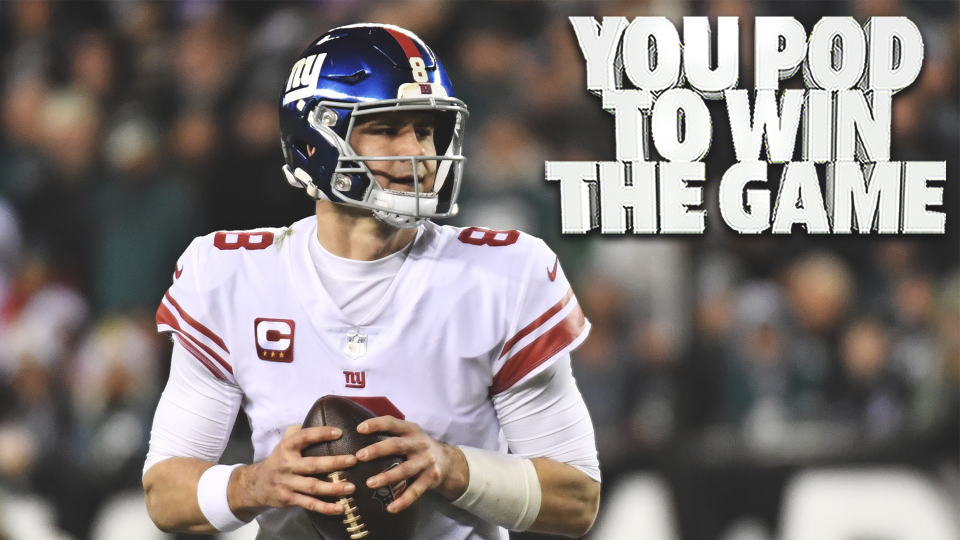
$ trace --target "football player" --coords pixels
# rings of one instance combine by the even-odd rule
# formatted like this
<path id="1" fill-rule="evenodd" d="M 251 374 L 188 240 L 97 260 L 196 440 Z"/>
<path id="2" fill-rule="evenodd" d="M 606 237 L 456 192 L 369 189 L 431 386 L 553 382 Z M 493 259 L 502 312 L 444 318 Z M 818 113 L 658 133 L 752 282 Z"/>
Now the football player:
<path id="1" fill-rule="evenodd" d="M 286 179 L 316 199 L 316 214 L 286 228 L 216 233 L 196 239 L 178 261 L 173 283 L 157 312 L 158 328 L 175 338 L 170 377 L 156 413 L 143 479 L 150 516 L 162 530 L 208 533 L 232 530 L 257 517 L 262 538 L 317 538 L 304 509 L 329 514 L 344 513 L 344 507 L 317 498 L 350 496 L 356 486 L 311 478 L 383 456 L 404 455 L 407 462 L 368 479 L 370 488 L 403 486 L 386 510 L 396 513 L 421 500 L 415 539 L 507 538 L 506 528 L 583 536 L 594 522 L 598 506 L 600 478 L 591 422 L 571 373 L 569 354 L 590 330 L 556 257 L 541 240 L 519 232 L 440 226 L 429 220 L 455 215 L 464 162 L 461 150 L 467 112 L 435 54 L 416 35 L 395 26 L 362 24 L 333 29 L 311 44 L 295 64 L 280 94 L 280 120 Z M 304 458 L 300 452 L 311 444 L 341 436 L 334 427 L 301 428 L 298 424 L 316 399 L 328 393 L 350 397 L 382 416 L 362 423 L 359 432 L 395 435 L 354 455 Z M 241 406 L 253 428 L 254 465 L 217 465 Z"/>

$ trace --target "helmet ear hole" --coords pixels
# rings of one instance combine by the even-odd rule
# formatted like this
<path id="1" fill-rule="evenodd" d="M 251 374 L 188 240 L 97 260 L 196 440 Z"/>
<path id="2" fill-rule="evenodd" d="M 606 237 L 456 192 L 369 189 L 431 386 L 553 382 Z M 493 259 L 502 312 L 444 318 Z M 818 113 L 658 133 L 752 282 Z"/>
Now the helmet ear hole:
<path id="1" fill-rule="evenodd" d="M 305 158 L 312 156 L 316 149 L 305 142 L 300 140 L 295 140 L 293 143 L 293 147 Z"/>

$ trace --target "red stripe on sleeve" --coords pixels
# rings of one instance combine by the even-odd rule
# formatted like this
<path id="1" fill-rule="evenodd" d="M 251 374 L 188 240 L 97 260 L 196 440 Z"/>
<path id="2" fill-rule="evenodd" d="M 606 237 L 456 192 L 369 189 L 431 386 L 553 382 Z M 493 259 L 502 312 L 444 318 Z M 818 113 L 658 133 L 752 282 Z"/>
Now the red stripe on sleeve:
<path id="1" fill-rule="evenodd" d="M 201 333 L 210 339 L 228 353 L 230 352 L 223 341 L 213 332 L 208 328 L 199 322 L 192 318 L 189 314 L 185 312 L 172 296 L 168 290 L 165 295 L 165 296 L 176 309 L 183 320 L 195 328 Z"/>
<path id="2" fill-rule="evenodd" d="M 207 353 L 230 373 L 233 373 L 232 368 L 229 363 L 224 360 L 215 352 L 207 346 L 193 338 L 189 333 L 183 331 L 176 318 L 169 309 L 165 305 L 161 303 L 156 316 L 157 324 L 165 324 L 175 329 L 178 335 L 187 339 Z"/>
<path id="3" fill-rule="evenodd" d="M 411 38 L 402 32 L 389 28 L 385 28 L 397 41 L 400 44 L 408 58 L 417 57 L 421 57 L 423 56 L 414 43 Z"/>
<path id="4" fill-rule="evenodd" d="M 164 324 L 176 329 L 179 330 L 179 323 L 167 307 L 161 302 L 156 314 L 156 323 L 159 325 Z"/>
<path id="5" fill-rule="evenodd" d="M 499 357 L 500 358 L 507 354 L 516 343 L 531 333 L 542 325 L 557 313 L 562 310 L 573 296 L 572 287 L 564 297 L 556 304 L 550 308 L 539 317 L 522 329 L 505 344 Z"/>
<path id="6" fill-rule="evenodd" d="M 194 347 L 187 341 L 180 336 L 180 334 L 175 334 L 175 337 L 180 345 L 182 346 L 214 375 L 221 380 L 227 382 L 226 378 L 222 375 L 216 367 Z"/>
<path id="7" fill-rule="evenodd" d="M 576 305 L 562 321 L 511 357 L 495 376 L 490 389 L 490 394 L 495 395 L 509 388 L 558 352 L 574 341 L 583 331 L 586 325 L 586 320 L 579 305 Z"/>

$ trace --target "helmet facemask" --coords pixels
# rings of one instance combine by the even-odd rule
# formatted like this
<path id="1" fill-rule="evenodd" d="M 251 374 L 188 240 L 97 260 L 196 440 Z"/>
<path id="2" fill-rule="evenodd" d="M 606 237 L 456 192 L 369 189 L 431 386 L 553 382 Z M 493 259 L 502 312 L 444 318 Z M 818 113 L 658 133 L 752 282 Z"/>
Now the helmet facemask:
<path id="1" fill-rule="evenodd" d="M 371 210 L 379 219 L 398 227 L 413 227 L 425 219 L 449 217 L 456 214 L 464 161 L 462 154 L 463 129 L 468 113 L 463 102 L 455 98 L 454 88 L 439 60 L 430 48 L 411 32 L 395 26 L 365 23 L 332 29 L 310 45 L 293 67 L 280 96 L 281 143 L 286 163 L 284 171 L 289 184 L 304 188 L 315 198 Z M 437 119 L 434 131 L 434 155 L 424 155 L 410 147 L 372 147 L 362 144 L 359 152 L 350 143 L 355 128 L 369 115 L 410 111 L 430 111 Z M 418 170 L 425 162 L 436 174 L 432 188 Z M 409 164 L 412 174 L 398 173 L 401 167 L 396 163 L 375 165 L 379 160 Z M 416 155 L 376 155 L 391 152 L 407 152 L 407 148 Z M 387 180 L 382 186 L 376 179 Z"/>
<path id="2" fill-rule="evenodd" d="M 464 160 L 462 153 L 464 123 L 468 114 L 461 101 L 449 98 L 427 97 L 423 98 L 402 98 L 365 103 L 349 103 L 330 101 L 319 101 L 307 116 L 308 123 L 339 151 L 336 167 L 330 178 L 330 192 L 335 196 L 332 201 L 372 210 L 375 216 L 387 223 L 402 228 L 415 227 L 425 219 L 451 217 L 459 211 L 456 202 L 462 179 Z M 434 131 L 434 142 L 439 152 L 435 155 L 360 156 L 349 142 L 357 124 L 362 122 L 364 117 L 377 114 L 409 111 L 432 111 L 438 119 Z M 376 161 L 404 161 L 410 164 L 413 177 L 413 191 L 388 190 L 379 184 L 368 163 Z M 423 190 L 423 181 L 418 170 L 419 162 L 436 162 L 433 190 Z"/>

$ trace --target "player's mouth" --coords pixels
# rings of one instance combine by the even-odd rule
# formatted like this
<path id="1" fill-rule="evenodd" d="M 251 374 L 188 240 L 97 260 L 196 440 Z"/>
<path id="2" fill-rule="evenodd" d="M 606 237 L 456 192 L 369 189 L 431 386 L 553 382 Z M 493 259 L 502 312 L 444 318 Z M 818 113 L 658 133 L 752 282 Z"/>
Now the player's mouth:
<path id="1" fill-rule="evenodd" d="M 377 176 L 385 180 L 384 188 L 397 191 L 416 191 L 414 176 L 413 175 L 405 176 L 394 176 L 384 173 L 376 173 Z M 425 192 L 429 191 L 422 177 L 419 183 L 419 188 L 421 192 Z"/>

